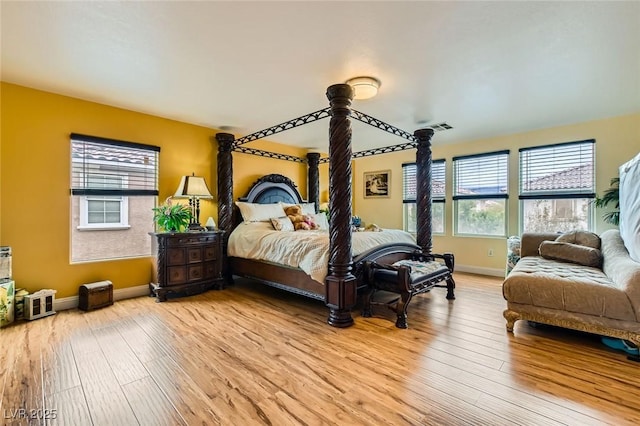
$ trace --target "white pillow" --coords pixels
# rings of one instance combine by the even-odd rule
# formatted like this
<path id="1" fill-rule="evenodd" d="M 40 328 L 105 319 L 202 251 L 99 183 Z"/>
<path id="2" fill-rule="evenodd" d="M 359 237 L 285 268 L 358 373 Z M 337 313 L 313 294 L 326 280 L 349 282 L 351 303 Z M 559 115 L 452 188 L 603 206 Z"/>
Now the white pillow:
<path id="1" fill-rule="evenodd" d="M 236 204 L 240 210 L 242 217 L 245 222 L 259 222 L 270 221 L 270 218 L 286 216 L 281 205 L 276 203 L 270 204 L 264 204 L 243 202 L 237 201 Z"/>
<path id="2" fill-rule="evenodd" d="M 286 217 L 271 218 L 270 220 L 274 229 L 277 231 L 295 231 L 294 226 L 292 222 L 289 218 L 290 217 L 284 216 Z"/>
<path id="3" fill-rule="evenodd" d="M 296 205 L 300 205 L 302 208 L 302 214 L 313 215 L 311 214 L 316 214 L 316 212 L 315 203 L 301 203 L 293 204 L 281 202 L 280 203 L 282 206 L 283 210 L 288 207 Z"/>
<path id="4" fill-rule="evenodd" d="M 640 161 L 640 153 L 619 168 L 620 181 L 619 186 L 619 201 L 620 213 L 619 230 L 625 246 L 633 260 L 640 263 Z"/>
<path id="5" fill-rule="evenodd" d="M 329 225 L 327 217 L 325 213 L 318 213 L 316 214 L 311 214 L 309 215 L 315 223 L 319 226 L 318 230 L 328 231 L 329 229 Z"/>

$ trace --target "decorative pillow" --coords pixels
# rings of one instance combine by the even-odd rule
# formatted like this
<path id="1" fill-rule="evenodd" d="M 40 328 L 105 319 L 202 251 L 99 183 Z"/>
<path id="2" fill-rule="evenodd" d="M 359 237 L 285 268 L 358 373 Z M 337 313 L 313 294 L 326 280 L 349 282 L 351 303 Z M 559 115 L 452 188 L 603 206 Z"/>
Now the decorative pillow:
<path id="1" fill-rule="evenodd" d="M 316 214 L 316 210 L 315 203 L 298 203 L 297 205 L 299 205 L 302 209 L 302 214 L 308 214 L 306 215 Z M 281 202 L 279 203 L 281 204 L 283 209 L 296 205 L 296 204 L 293 204 Z"/>
<path id="2" fill-rule="evenodd" d="M 319 213 L 315 214 L 311 214 L 309 215 L 312 219 L 318 226 L 318 228 L 317 229 L 325 231 L 329 230 L 329 226 L 328 219 L 325 213 Z"/>
<path id="3" fill-rule="evenodd" d="M 600 238 L 597 234 L 587 231 L 577 230 L 564 233 L 558 237 L 557 237 L 555 241 L 559 242 L 575 244 L 590 247 L 595 249 L 599 249 L 601 243 Z"/>
<path id="4" fill-rule="evenodd" d="M 281 205 L 277 203 L 269 204 L 250 203 L 237 201 L 236 204 L 240 210 L 242 217 L 245 222 L 259 222 L 264 221 L 268 222 L 272 218 L 286 216 Z"/>
<path id="5" fill-rule="evenodd" d="M 294 226 L 290 219 L 287 217 L 279 217 L 277 218 L 272 218 L 270 219 L 274 229 L 277 231 L 294 231 Z"/>
<path id="6" fill-rule="evenodd" d="M 543 241 L 539 247 L 539 253 L 543 258 L 564 261 L 592 267 L 600 268 L 602 261 L 601 253 L 599 249 L 587 246 L 564 242 L 552 241 Z"/>

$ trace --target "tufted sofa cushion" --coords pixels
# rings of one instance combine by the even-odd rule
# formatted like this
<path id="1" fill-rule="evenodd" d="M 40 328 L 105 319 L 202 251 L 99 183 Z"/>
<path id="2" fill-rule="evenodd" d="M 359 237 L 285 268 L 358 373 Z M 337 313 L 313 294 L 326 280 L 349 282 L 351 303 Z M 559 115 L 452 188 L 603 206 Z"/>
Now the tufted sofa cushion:
<path id="1" fill-rule="evenodd" d="M 560 310 L 627 321 L 637 321 L 635 312 L 627 294 L 616 286 L 600 269 L 554 260 L 547 259 L 537 256 L 529 256 L 521 259 L 503 284 L 503 295 L 508 302 Z"/>

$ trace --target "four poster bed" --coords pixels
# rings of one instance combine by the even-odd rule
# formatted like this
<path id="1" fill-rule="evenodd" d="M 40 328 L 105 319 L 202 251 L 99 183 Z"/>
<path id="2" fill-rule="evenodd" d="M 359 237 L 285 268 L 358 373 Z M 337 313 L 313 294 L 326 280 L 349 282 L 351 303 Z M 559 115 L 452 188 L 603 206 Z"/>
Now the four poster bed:
<path id="1" fill-rule="evenodd" d="M 432 255 L 431 222 L 431 140 L 434 129 L 419 129 L 412 135 L 371 117 L 351 109 L 352 89 L 348 84 L 335 84 L 326 89 L 330 107 L 236 140 L 233 134 L 225 133 L 215 134 L 218 145 L 218 221 L 220 229 L 226 231 L 224 247 L 226 252 L 230 249 L 225 268 L 225 278 L 231 280 L 233 275 L 248 277 L 275 287 L 324 301 L 329 309 L 328 324 L 338 327 L 346 327 L 353 324 L 351 309 L 357 302 L 358 291 L 371 287 L 366 269 L 369 265 L 390 265 L 403 259 L 433 259 L 440 256 Z M 234 256 L 236 241 L 260 241 L 278 237 L 266 224 L 256 225 L 239 224 L 237 208 L 234 209 L 232 151 L 304 163 L 308 165 L 308 202 L 314 204 L 316 213 L 319 205 L 319 163 L 329 161 L 329 200 L 330 210 L 328 234 L 323 237 L 329 241 L 326 256 L 326 273 L 319 278 L 300 267 L 286 266 L 279 262 Z M 417 148 L 416 160 L 417 178 L 417 223 L 416 243 L 394 237 L 386 242 L 383 231 L 377 239 L 359 234 L 379 234 L 374 232 L 352 232 L 351 158 Z M 243 147 L 245 143 L 330 116 L 329 133 L 329 157 L 321 160 L 319 153 L 309 153 L 305 159 Z M 280 203 L 299 204 L 304 202 L 294 183 L 284 175 L 272 174 L 259 179 L 241 200 L 252 205 Z M 408 139 L 409 143 L 355 153 L 351 149 L 351 116 L 370 125 Z M 447 282 L 447 299 L 453 299 L 452 256 L 448 273 L 438 278 Z M 319 235 L 305 234 L 304 239 L 323 238 Z M 295 234 L 312 233 L 317 231 L 278 233 Z M 246 231 L 244 237 L 237 236 Z M 277 251 L 278 243 L 273 243 Z"/>

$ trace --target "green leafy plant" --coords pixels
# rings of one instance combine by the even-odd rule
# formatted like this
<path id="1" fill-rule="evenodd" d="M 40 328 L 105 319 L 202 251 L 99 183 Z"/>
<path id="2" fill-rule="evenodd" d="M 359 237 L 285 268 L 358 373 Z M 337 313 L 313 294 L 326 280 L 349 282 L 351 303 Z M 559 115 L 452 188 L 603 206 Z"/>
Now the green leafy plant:
<path id="1" fill-rule="evenodd" d="M 608 223 L 615 225 L 619 225 L 619 181 L 620 183 L 619 177 L 611 178 L 610 184 L 610 188 L 605 191 L 602 197 L 596 196 L 594 202 L 597 208 L 606 208 L 610 204 L 614 204 L 615 210 L 607 212 L 603 215 L 603 220 Z"/>
<path id="2" fill-rule="evenodd" d="M 173 204 L 170 196 L 168 197 L 163 204 L 152 209 L 154 213 L 153 219 L 159 227 L 168 232 L 178 232 L 189 225 L 192 217 L 191 210 L 188 205 L 178 204 Z"/>

